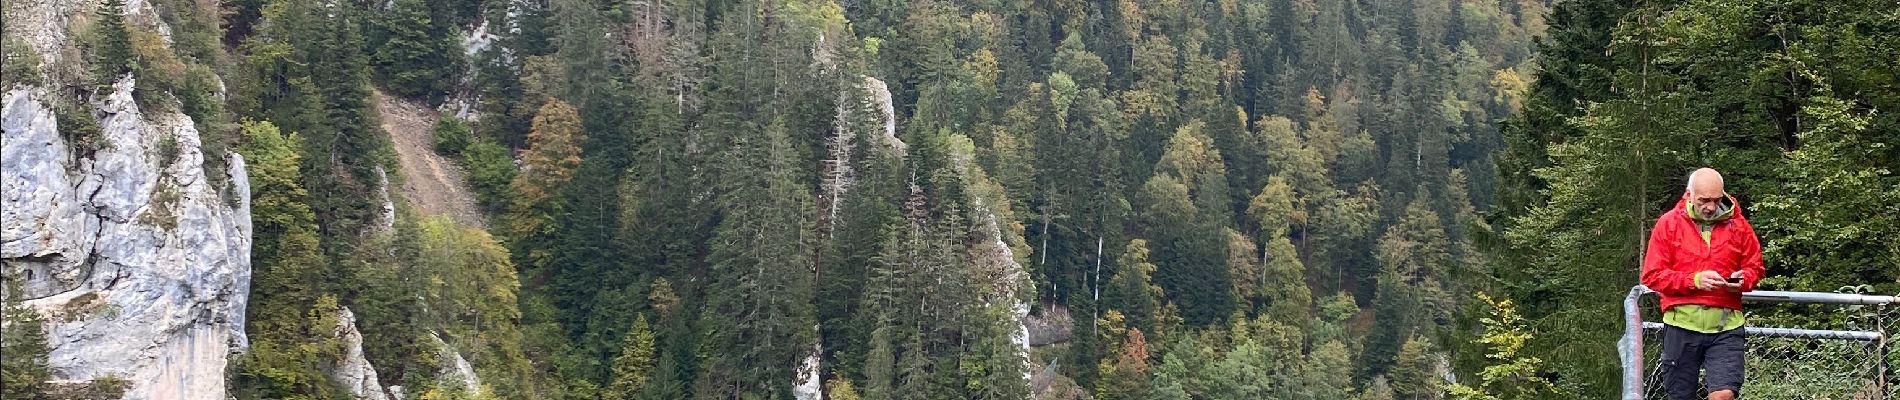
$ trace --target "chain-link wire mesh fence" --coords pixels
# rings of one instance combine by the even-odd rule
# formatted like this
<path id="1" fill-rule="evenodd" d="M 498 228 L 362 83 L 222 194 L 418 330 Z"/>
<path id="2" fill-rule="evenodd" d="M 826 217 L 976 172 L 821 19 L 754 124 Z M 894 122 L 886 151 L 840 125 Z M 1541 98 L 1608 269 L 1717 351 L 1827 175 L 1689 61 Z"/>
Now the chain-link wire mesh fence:
<path id="1" fill-rule="evenodd" d="M 1900 305 L 1894 297 L 1854 293 L 1762 292 L 1746 294 L 1747 349 L 1744 362 L 1746 374 L 1740 398 L 1754 400 L 1900 400 L 1900 388 L 1893 367 L 1900 364 L 1900 351 L 1894 351 L 1893 334 L 1900 330 Z M 1663 345 L 1659 298 L 1645 287 L 1636 286 L 1625 301 L 1626 332 L 1618 347 L 1623 359 L 1625 400 L 1666 399 L 1659 367 Z M 1705 387 L 1696 398 L 1707 395 Z"/>

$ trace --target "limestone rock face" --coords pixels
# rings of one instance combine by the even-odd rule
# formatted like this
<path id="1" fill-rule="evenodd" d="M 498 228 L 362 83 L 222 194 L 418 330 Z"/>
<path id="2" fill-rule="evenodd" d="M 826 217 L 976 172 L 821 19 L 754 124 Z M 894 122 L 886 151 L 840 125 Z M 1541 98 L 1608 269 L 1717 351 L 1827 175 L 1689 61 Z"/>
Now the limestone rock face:
<path id="1" fill-rule="evenodd" d="M 362 350 L 363 338 L 355 323 L 356 319 L 352 311 L 342 307 L 339 311 L 335 335 L 344 342 L 345 352 L 343 359 L 339 361 L 337 368 L 332 373 L 332 378 L 342 384 L 357 400 L 389 400 L 390 398 L 380 385 L 378 376 L 372 364 L 367 359 Z"/>
<path id="2" fill-rule="evenodd" d="M 248 348 L 243 323 L 249 288 L 251 232 L 249 186 L 242 158 L 230 153 L 226 171 L 205 171 L 199 134 L 190 118 L 176 112 L 144 113 L 132 98 L 133 81 L 120 80 L 110 95 L 89 105 L 101 129 L 88 147 L 69 142 L 56 123 L 49 96 L 41 88 L 8 87 L 1 112 L 5 145 L 0 157 L 0 267 L 24 280 L 21 296 L 48 318 L 49 366 L 55 380 L 87 380 L 113 375 L 131 382 L 124 399 L 226 399 L 225 370 L 231 356 Z M 216 186 L 208 174 L 223 174 Z"/>

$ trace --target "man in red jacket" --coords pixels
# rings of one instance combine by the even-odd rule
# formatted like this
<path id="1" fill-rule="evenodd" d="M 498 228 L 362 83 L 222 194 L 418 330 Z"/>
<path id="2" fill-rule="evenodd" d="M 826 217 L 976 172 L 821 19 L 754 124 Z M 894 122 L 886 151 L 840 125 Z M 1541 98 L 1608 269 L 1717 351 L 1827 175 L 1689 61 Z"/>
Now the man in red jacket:
<path id="1" fill-rule="evenodd" d="M 1642 283 L 1660 294 L 1663 313 L 1663 350 L 1660 368 L 1664 387 L 1672 400 L 1696 399 L 1702 369 L 1707 369 L 1706 387 L 1709 400 L 1732 400 L 1739 394 L 1744 375 L 1743 356 L 1746 350 L 1741 293 L 1753 289 L 1764 273 L 1759 239 L 1739 210 L 1735 199 L 1724 192 L 1722 176 L 1714 169 L 1702 168 L 1691 174 L 1683 199 L 1659 218 L 1651 231 L 1641 274 Z"/>

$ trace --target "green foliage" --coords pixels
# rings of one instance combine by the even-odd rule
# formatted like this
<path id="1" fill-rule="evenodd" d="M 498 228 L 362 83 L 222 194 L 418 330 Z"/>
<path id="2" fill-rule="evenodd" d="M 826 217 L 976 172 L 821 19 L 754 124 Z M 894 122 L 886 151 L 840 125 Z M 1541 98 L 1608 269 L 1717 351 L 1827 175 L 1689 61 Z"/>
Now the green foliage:
<path id="1" fill-rule="evenodd" d="M 1153 283 L 1152 277 L 1158 268 L 1148 260 L 1150 252 L 1146 240 L 1136 239 L 1129 242 L 1116 263 L 1119 267 L 1104 292 L 1104 305 L 1117 315 L 1127 318 L 1126 322 L 1131 328 L 1155 331 L 1162 322 L 1157 320 L 1166 297 L 1163 289 Z"/>
<path id="2" fill-rule="evenodd" d="M 75 157 L 89 156 L 104 146 L 110 144 L 101 142 L 102 131 L 98 120 L 79 103 L 71 101 L 56 101 L 53 106 L 55 120 L 59 127 L 60 134 L 67 144 L 72 147 Z"/>
<path id="3" fill-rule="evenodd" d="M 612 384 L 603 390 L 603 398 L 617 400 L 634 398 L 653 379 L 655 354 L 654 333 L 644 315 L 638 315 L 624 340 L 620 355 L 614 360 Z"/>
<path id="4" fill-rule="evenodd" d="M 434 150 L 438 153 L 450 157 L 461 157 L 474 139 L 468 125 L 459 118 L 445 116 L 439 120 L 432 130 L 432 141 Z"/>
<path id="5" fill-rule="evenodd" d="M 1528 32 L 1541 30 L 1540 5 L 1268 1 L 1179 4 L 1162 1 L 1004 3 L 870 0 L 848 8 L 818 1 L 672 0 L 652 2 L 399 0 L 386 8 L 361 2 L 231 2 L 231 112 L 297 132 L 294 182 L 308 190 L 264 207 L 275 239 L 258 239 L 261 256 L 303 260 L 302 246 L 319 247 L 308 263 L 258 259 L 260 285 L 313 284 L 258 305 L 273 314 L 304 315 L 307 304 L 283 300 L 331 294 L 360 313 L 368 353 L 387 379 L 427 393 L 460 393 L 432 385 L 438 356 L 425 339 L 440 331 L 447 346 L 467 354 L 498 398 L 790 398 L 789 370 L 818 347 L 835 398 L 860 389 L 865 398 L 1025 398 L 1024 367 L 1056 363 L 1088 392 L 1123 398 L 1345 398 L 1358 393 L 1393 396 L 1380 377 L 1414 336 L 1448 344 L 1460 281 L 1489 264 L 1469 249 L 1484 229 L 1466 229 L 1489 209 L 1500 117 L 1538 104 L 1501 71 L 1527 71 Z M 471 89 L 480 122 L 442 121 L 436 131 L 438 152 L 461 159 L 478 202 L 489 210 L 510 251 L 472 230 L 401 216 L 391 231 L 377 234 L 379 171 L 396 171 L 369 102 L 369 76 L 395 96 L 435 99 L 451 89 Z M 1013 341 L 1016 305 L 1066 307 L 1077 322 L 1060 360 L 1022 359 Z M 478 14 L 498 38 L 473 57 L 471 87 L 460 88 L 458 29 L 476 27 Z M 319 392 L 278 340 L 258 369 L 302 393 Z M 1167 348 L 1125 361 L 1128 331 Z M 309 323 L 263 315 L 257 324 L 302 327 Z M 310 239 L 285 244 L 291 226 L 309 226 Z M 186 108 L 210 110 L 205 99 L 179 95 Z M 1414 362 L 1443 352 L 1413 345 Z M 649 317 L 650 339 L 629 327 Z M 1518 206 L 1523 196 L 1500 196 L 1496 204 Z M 886 100 L 867 76 L 889 83 Z"/>
<path id="6" fill-rule="evenodd" d="M 232 393 L 238 398 L 339 399 L 347 398 L 348 394 L 338 383 L 331 380 L 324 372 L 343 356 L 343 342 L 336 334 L 338 304 L 335 297 L 324 295 L 305 305 L 308 311 L 268 315 L 270 321 L 282 321 L 274 325 L 274 330 L 260 333 L 268 336 L 252 337 L 252 350 L 235 361 Z"/>
<path id="7" fill-rule="evenodd" d="M 516 175 L 510 186 L 514 198 L 509 211 L 510 236 L 524 240 L 545 240 L 554 217 L 560 210 L 552 200 L 558 189 L 572 178 L 581 161 L 581 150 L 579 146 L 585 139 L 577 110 L 565 102 L 553 100 L 543 106 L 533 121 L 533 129 L 528 138 L 530 146 L 522 157 L 523 170 Z"/>
<path id="8" fill-rule="evenodd" d="M 93 82 L 99 86 L 109 86 L 125 74 L 137 71 L 138 65 L 134 52 L 132 34 L 124 17 L 125 12 L 123 0 L 104 0 L 94 14 L 97 19 L 87 32 L 92 41 L 89 45 L 91 59 Z"/>
<path id="9" fill-rule="evenodd" d="M 450 349 L 459 351 L 474 364 L 477 374 L 483 378 L 483 388 L 465 388 L 477 393 L 490 393 L 500 398 L 528 398 L 543 392 L 545 383 L 535 373 L 523 347 L 524 337 L 518 323 L 522 317 L 517 296 L 520 286 L 516 270 L 506 249 L 485 231 L 459 225 L 445 218 L 434 217 L 421 220 L 416 227 L 416 254 L 407 271 L 418 285 L 422 314 L 415 317 L 420 324 L 443 332 Z"/>
<path id="10" fill-rule="evenodd" d="M 0 361 L 0 399 L 23 400 L 40 398 L 45 392 L 44 383 L 51 377 L 47 367 L 47 355 L 50 350 L 40 313 L 22 303 L 23 291 L 16 277 L 4 278 L 4 299 L 0 305 L 0 323 L 4 323 L 6 329 L 0 331 L 0 351 L 8 355 Z"/>
<path id="11" fill-rule="evenodd" d="M 707 341 L 733 350 L 707 361 L 700 386 L 718 388 L 722 392 L 768 396 L 781 395 L 787 388 L 780 373 L 786 365 L 796 365 L 816 341 L 811 328 L 815 320 L 809 299 L 813 287 L 809 271 L 811 248 L 807 219 L 813 214 L 807 190 L 792 183 L 793 166 L 782 127 L 767 127 L 765 137 L 754 146 L 766 156 L 730 160 L 745 172 L 733 176 L 724 200 L 731 203 L 728 213 L 715 230 L 714 244 L 708 257 L 713 273 L 710 302 L 702 315 L 702 323 L 718 332 Z"/>
<path id="12" fill-rule="evenodd" d="M 4 61 L 4 65 L 0 71 L 0 87 L 10 88 L 17 84 L 36 85 L 41 81 L 41 58 L 39 54 L 23 42 L 19 37 L 9 34 L 0 45 L 0 61 Z"/>
<path id="13" fill-rule="evenodd" d="M 488 210 L 500 210 L 514 198 L 511 185 L 518 173 L 513 159 L 508 148 L 492 140 L 481 138 L 472 140 L 462 152 L 462 164 L 467 170 L 467 180 L 478 203 Z"/>
<path id="14" fill-rule="evenodd" d="M 1599 322 L 1617 319 L 1621 295 L 1636 281 L 1630 269 L 1654 218 L 1681 198 L 1682 177 L 1696 166 L 1718 168 L 1763 242 L 1771 289 L 1828 291 L 1860 283 L 1892 284 L 1895 249 L 1870 234 L 1895 230 L 1890 205 L 1867 200 L 1891 195 L 1894 179 L 1882 166 L 1895 156 L 1890 143 L 1895 120 L 1868 113 L 1896 99 L 1892 75 L 1863 73 L 1896 53 L 1888 29 L 1862 30 L 1881 17 L 1852 11 L 1868 4 L 1817 2 L 1698 1 L 1662 4 L 1581 1 L 1558 3 L 1548 21 L 1549 37 L 1539 48 L 1541 65 L 1522 100 L 1524 114 L 1504 129 L 1506 149 L 1499 157 L 1501 213 L 1492 219 L 1504 235 L 1495 277 L 1511 284 L 1508 297 L 1517 301 L 1530 329 L 1540 332 L 1523 350 L 1549 360 L 1558 387 L 1588 398 L 1614 394 L 1617 371 L 1600 350 L 1583 344 L 1615 340 L 1617 327 Z"/>
<path id="15" fill-rule="evenodd" d="M 233 391 L 243 398 L 284 398 L 335 399 L 343 393 L 323 373 L 323 363 L 341 354 L 326 353 L 326 347 L 338 345 L 332 333 L 336 322 L 316 312 L 334 313 L 336 298 L 325 294 L 333 283 L 326 260 L 321 255 L 314 214 L 304 202 L 307 194 L 301 185 L 300 156 L 296 149 L 300 138 L 296 133 L 285 134 L 269 121 L 247 121 L 243 123 L 243 139 L 237 151 L 245 157 L 252 190 L 253 251 L 253 277 L 247 312 L 252 350 L 236 361 Z"/>
<path id="16" fill-rule="evenodd" d="M 1433 354 L 1433 346 L 1429 340 L 1418 336 L 1414 336 L 1407 339 L 1395 359 L 1389 375 L 1393 392 L 1396 398 L 1417 399 L 1438 399 L 1443 397 L 1443 380 L 1438 357 Z"/>
<path id="17" fill-rule="evenodd" d="M 1517 314 L 1516 307 L 1509 299 L 1495 299 L 1484 293 L 1479 293 L 1478 297 L 1490 309 L 1489 316 L 1482 318 L 1486 331 L 1478 341 L 1491 347 L 1491 351 L 1485 356 L 1496 364 L 1485 366 L 1478 376 L 1480 382 L 1476 387 L 1453 383 L 1447 388 L 1453 399 L 1470 400 L 1538 399 L 1561 396 L 1562 392 L 1542 375 L 1543 360 L 1533 355 L 1519 354 L 1526 344 L 1535 335 L 1525 330 L 1523 318 Z"/>
<path id="18" fill-rule="evenodd" d="M 1103 383 L 1096 388 L 1096 398 L 1107 400 L 1137 399 L 1146 388 L 1150 366 L 1148 346 L 1145 337 L 1139 328 L 1130 328 L 1117 349 L 1110 355 L 1104 358 L 1100 366 Z"/>
<path id="19" fill-rule="evenodd" d="M 1225 264 L 1225 245 L 1213 220 L 1207 217 L 1191 202 L 1189 189 L 1175 178 L 1157 175 L 1142 186 L 1138 199 L 1145 207 L 1141 221 L 1153 239 L 1153 258 L 1157 267 L 1155 281 L 1177 300 L 1186 323 L 1193 326 L 1209 324 L 1227 316 L 1234 307 L 1229 272 Z"/>
<path id="20" fill-rule="evenodd" d="M 828 389 L 826 398 L 833 400 L 859 400 L 861 397 L 852 384 L 850 380 L 835 377 L 826 382 L 824 386 Z"/>
<path id="21" fill-rule="evenodd" d="M 452 35 L 433 28 L 431 2 L 426 0 L 396 0 L 390 14 L 378 20 L 383 23 L 379 28 L 389 32 L 389 38 L 377 50 L 372 57 L 378 76 L 393 93 L 404 97 L 434 100 L 442 96 L 455 84 L 462 68 L 462 54 Z"/>

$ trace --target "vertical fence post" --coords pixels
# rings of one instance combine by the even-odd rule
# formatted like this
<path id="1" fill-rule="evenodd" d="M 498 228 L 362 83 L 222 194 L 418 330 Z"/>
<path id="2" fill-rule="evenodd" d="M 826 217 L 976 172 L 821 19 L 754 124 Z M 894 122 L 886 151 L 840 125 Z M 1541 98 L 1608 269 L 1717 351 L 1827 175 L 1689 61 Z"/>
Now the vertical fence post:
<path id="1" fill-rule="evenodd" d="M 1643 326 L 1640 305 L 1640 298 L 1651 291 L 1646 287 L 1638 285 L 1631 288 L 1624 301 L 1624 315 L 1626 326 L 1623 337 L 1618 341 L 1618 347 L 1623 376 L 1622 395 L 1623 400 L 1642 400 L 1644 391 L 1644 361 Z"/>
<path id="2" fill-rule="evenodd" d="M 1881 304 L 1876 307 L 1876 325 L 1880 333 L 1877 349 L 1878 359 L 1876 363 L 1876 387 L 1880 394 L 1880 399 L 1890 400 L 1893 393 L 1890 373 L 1890 345 L 1893 332 L 1889 332 L 1886 314 L 1888 304 Z"/>

